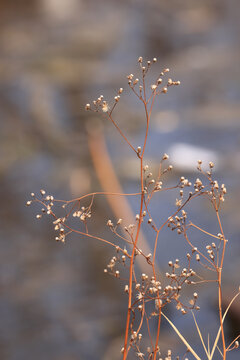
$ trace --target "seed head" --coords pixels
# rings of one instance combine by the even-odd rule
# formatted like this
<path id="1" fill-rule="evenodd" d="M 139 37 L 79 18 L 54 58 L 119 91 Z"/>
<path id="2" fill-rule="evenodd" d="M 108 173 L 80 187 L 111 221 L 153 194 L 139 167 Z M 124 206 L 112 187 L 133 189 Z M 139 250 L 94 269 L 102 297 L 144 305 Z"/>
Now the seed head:
<path id="1" fill-rule="evenodd" d="M 107 103 L 108 102 L 104 102 L 102 106 L 102 110 L 104 113 L 108 111 L 109 109 L 109 107 Z"/>
<path id="2" fill-rule="evenodd" d="M 169 155 L 165 153 L 164 154 L 162 158 L 164 160 L 165 160 L 169 159 Z"/>

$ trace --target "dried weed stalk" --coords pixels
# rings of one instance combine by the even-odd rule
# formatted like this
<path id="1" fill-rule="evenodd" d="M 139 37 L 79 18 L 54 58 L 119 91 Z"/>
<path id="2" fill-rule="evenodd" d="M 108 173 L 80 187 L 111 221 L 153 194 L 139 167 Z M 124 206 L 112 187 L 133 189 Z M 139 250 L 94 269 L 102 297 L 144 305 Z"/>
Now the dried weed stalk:
<path id="1" fill-rule="evenodd" d="M 131 194 L 98 192 L 93 193 L 68 201 L 57 200 L 51 195 L 46 195 L 45 191 L 41 189 L 39 197 L 32 193 L 27 205 L 36 202 L 42 207 L 41 213 L 35 216 L 39 219 L 46 214 L 53 218 L 53 226 L 57 232 L 56 241 L 65 242 L 67 237 L 72 233 L 76 233 L 84 237 L 98 240 L 115 248 L 115 254 L 103 271 L 117 278 L 121 278 L 123 272 L 127 273 L 128 278 L 125 282 L 125 292 L 128 298 L 127 305 L 126 323 L 123 346 L 121 350 L 123 360 L 127 359 L 130 350 L 134 351 L 137 359 L 162 360 L 159 343 L 162 318 L 165 318 L 185 345 L 187 350 L 186 354 L 182 358 L 186 359 L 187 354 L 191 353 L 194 359 L 201 360 L 192 346 L 165 313 L 165 307 L 170 303 L 175 302 L 176 307 L 183 315 L 191 311 L 198 335 L 208 360 L 212 360 L 217 349 L 219 358 L 226 360 L 227 353 L 239 347 L 238 336 L 230 344 L 226 344 L 224 328 L 224 320 L 229 308 L 240 292 L 235 295 L 224 314 L 222 307 L 222 272 L 227 240 L 224 234 L 220 216 L 220 208 L 226 193 L 226 188 L 224 184 L 219 185 L 213 176 L 214 163 L 210 162 L 208 171 L 204 171 L 202 167 L 202 160 L 198 161 L 197 168 L 200 174 L 193 185 L 187 178 L 182 176 L 175 186 L 167 187 L 164 183 L 164 175 L 172 170 L 172 165 L 165 165 L 169 157 L 165 153 L 160 161 L 158 173 L 155 179 L 144 161 L 144 157 L 148 138 L 150 121 L 155 100 L 159 95 L 167 93 L 171 87 L 180 85 L 180 81 L 175 81 L 170 78 L 165 79 L 170 69 L 165 69 L 156 77 L 156 81 L 149 86 L 146 81 L 146 77 L 152 65 L 157 62 L 156 58 L 144 64 L 142 57 L 139 57 L 140 79 L 131 74 L 127 76 L 129 87 L 142 104 L 145 112 L 146 128 L 143 145 L 135 147 L 123 132 L 112 117 L 124 89 L 120 88 L 112 103 L 106 101 L 102 95 L 91 104 L 86 105 L 86 110 L 99 113 L 113 124 L 127 145 L 135 154 L 139 161 L 139 168 L 140 186 L 136 193 Z M 127 219 L 108 220 L 107 225 L 117 241 L 110 241 L 89 232 L 88 223 L 91 217 L 94 198 L 101 195 L 114 196 L 136 196 L 139 200 L 139 209 L 133 224 L 126 224 Z M 187 305 L 181 299 L 181 291 L 185 287 L 211 281 L 217 285 L 218 297 L 219 329 L 214 338 L 212 347 L 205 343 L 193 311 L 200 309 L 197 303 L 198 293 L 194 292 Z M 179 259 L 168 262 L 169 270 L 164 276 L 160 274 L 156 265 L 159 238 L 161 230 L 167 227 L 184 238 L 189 247 L 189 251 L 186 255 L 187 260 L 185 268 L 181 268 Z M 219 234 L 212 234 L 189 220 L 185 209 L 187 204 L 199 197 L 203 197 L 210 203 L 215 214 L 219 230 Z M 176 188 L 179 194 L 176 200 L 176 211 L 165 219 L 158 219 L 150 213 L 150 200 L 163 191 L 168 191 Z M 144 222 L 152 229 L 155 239 L 152 253 L 144 253 L 139 243 L 139 236 L 141 228 Z M 189 235 L 190 228 L 203 233 L 211 239 L 205 250 L 200 251 Z M 203 278 L 191 267 L 194 262 L 200 264 L 206 270 L 214 274 L 210 279 Z M 141 257 L 148 263 L 148 273 L 139 274 L 135 269 L 137 257 Z M 141 330 L 146 323 L 149 340 L 149 345 L 144 349 Z M 77 217 L 79 225 L 77 229 L 72 227 L 69 223 L 69 217 Z M 60 217 L 56 215 L 55 208 L 60 205 L 64 214 Z M 155 333 L 151 330 L 151 321 L 156 321 L 157 325 Z M 170 349 L 165 359 L 172 360 L 172 354 Z M 82 206 L 83 202 L 88 201 L 88 205 Z M 122 225 L 125 232 L 124 236 L 121 230 Z M 124 241 L 127 246 L 120 246 Z"/>

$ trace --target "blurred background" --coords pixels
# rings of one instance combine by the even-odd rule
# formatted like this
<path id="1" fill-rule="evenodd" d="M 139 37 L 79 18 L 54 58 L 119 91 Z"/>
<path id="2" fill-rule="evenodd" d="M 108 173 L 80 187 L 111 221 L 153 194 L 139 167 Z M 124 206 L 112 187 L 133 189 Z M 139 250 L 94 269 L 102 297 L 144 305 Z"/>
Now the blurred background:
<path id="1" fill-rule="evenodd" d="M 158 99 L 153 115 L 147 157 L 153 172 L 164 152 L 169 153 L 175 169 L 170 181 L 175 182 L 181 174 L 192 180 L 198 176 L 195 167 L 197 158 L 216 162 L 216 178 L 227 185 L 228 192 L 223 211 L 225 232 L 229 242 L 225 264 L 225 305 L 239 286 L 240 227 L 239 223 L 240 203 L 240 71 L 239 21 L 240 5 L 239 0 L 164 0 L 100 0 L 0 0 L 0 185 L 1 199 L 0 234 L 1 238 L 0 267 L 0 360 L 64 360 L 119 359 L 125 321 L 126 297 L 123 293 L 124 283 L 107 276 L 102 272 L 113 252 L 94 241 L 73 236 L 65 245 L 55 242 L 51 218 L 36 220 L 37 208 L 24 207 L 32 191 L 38 193 L 41 187 L 57 198 L 68 199 L 93 191 L 101 191 L 101 185 L 96 175 L 88 145 L 89 124 L 102 124 L 109 153 L 122 186 L 126 192 L 135 191 L 137 184 L 137 160 L 125 146 L 112 126 L 99 117 L 84 111 L 84 105 L 102 94 L 112 99 L 120 86 L 126 89 L 116 112 L 119 123 L 135 146 L 140 146 L 144 130 L 143 110 L 127 89 L 126 74 L 137 72 L 137 58 L 141 56 L 151 59 L 157 56 L 156 74 L 166 67 L 170 67 L 172 79 L 181 80 L 181 85 Z M 185 250 L 182 239 L 166 232 L 161 240 L 162 250 L 157 256 L 161 270 L 166 271 L 168 260 L 184 257 Z M 199 325 L 212 331 L 216 318 L 216 293 L 210 293 L 206 286 L 199 303 L 203 311 Z M 93 233 L 105 235 L 111 241 L 111 235 L 104 225 L 112 212 L 107 202 L 97 198 L 94 210 Z M 214 233 L 218 233 L 217 223 L 208 205 L 201 201 L 192 207 L 193 220 Z M 175 355 L 184 355 L 185 349 L 163 323 L 161 345 L 164 352 L 170 346 Z M 176 194 L 154 201 L 152 210 L 168 217 L 174 207 Z M 239 300 L 233 307 L 227 326 L 227 333 L 232 336 L 240 329 Z M 176 314 L 176 323 L 194 344 L 193 322 Z M 229 359 L 239 359 L 239 352 L 229 353 Z M 133 213 L 137 212 L 137 202 L 131 201 Z M 151 234 L 146 233 L 151 248 Z"/>

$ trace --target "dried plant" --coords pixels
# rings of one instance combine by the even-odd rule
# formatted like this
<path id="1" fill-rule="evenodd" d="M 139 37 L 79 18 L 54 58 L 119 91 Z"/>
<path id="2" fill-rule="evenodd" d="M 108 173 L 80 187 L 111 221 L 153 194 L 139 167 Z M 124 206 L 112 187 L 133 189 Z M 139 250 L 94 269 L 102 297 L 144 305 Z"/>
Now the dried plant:
<path id="1" fill-rule="evenodd" d="M 113 124 L 126 144 L 138 159 L 140 185 L 136 192 L 131 194 L 98 192 L 91 193 L 69 201 L 56 200 L 52 195 L 46 195 L 45 191 L 41 189 L 39 197 L 32 193 L 32 199 L 28 201 L 27 206 L 36 201 L 42 208 L 42 212 L 35 216 L 39 219 L 46 214 L 53 218 L 53 226 L 57 233 L 56 240 L 64 243 L 71 233 L 76 233 L 83 237 L 97 240 L 113 247 L 116 251 L 103 271 L 126 282 L 124 290 L 127 295 L 127 303 L 126 324 L 123 345 L 121 351 L 123 360 L 127 359 L 130 351 L 134 351 L 138 359 L 161 360 L 163 355 L 168 360 L 172 359 L 172 353 L 170 349 L 167 354 L 162 354 L 159 345 L 161 325 L 163 317 L 174 330 L 186 347 L 186 354 L 181 358 L 186 359 L 187 354 L 198 360 L 201 360 L 192 346 L 165 313 L 165 308 L 171 303 L 175 303 L 176 309 L 183 314 L 192 313 L 193 319 L 199 339 L 205 352 L 205 358 L 211 360 L 216 356 L 225 360 L 229 352 L 239 347 L 238 336 L 230 344 L 226 343 L 224 327 L 224 320 L 231 305 L 238 295 L 240 291 L 234 296 L 224 314 L 222 300 L 222 274 L 224 257 L 228 240 L 225 237 L 220 216 L 220 209 L 227 191 L 224 184 L 219 185 L 213 174 L 214 163 L 210 162 L 207 171 L 202 166 L 202 160 L 198 161 L 197 168 L 199 172 L 199 176 L 193 184 L 186 178 L 182 176 L 174 186 L 168 187 L 166 183 L 165 174 L 171 172 L 174 167 L 167 165 L 169 156 L 165 153 L 161 158 L 157 175 L 155 179 L 144 159 L 149 132 L 149 126 L 154 104 L 158 96 L 167 93 L 171 87 L 180 85 L 180 81 L 174 81 L 170 78 L 165 79 L 170 69 L 164 69 L 152 84 L 148 85 L 146 79 L 148 73 L 153 64 L 157 62 L 156 58 L 144 64 L 142 57 L 138 59 L 140 73 L 139 79 L 132 74 L 127 76 L 128 85 L 143 106 L 146 122 L 144 142 L 139 146 L 134 146 L 115 121 L 113 115 L 124 89 L 120 88 L 112 103 L 106 101 L 102 95 L 92 104 L 86 104 L 86 110 L 99 113 Z M 113 235 L 113 240 L 110 241 L 89 231 L 89 219 L 94 216 L 93 209 L 94 198 L 101 195 L 116 197 L 133 196 L 139 198 L 139 210 L 135 217 L 134 223 L 129 224 L 124 216 L 114 221 L 109 219 L 106 224 Z M 187 303 L 182 300 L 181 294 L 184 289 L 206 282 L 213 282 L 216 286 L 218 297 L 218 315 L 219 329 L 217 333 L 211 335 L 212 346 L 205 342 L 206 334 L 202 334 L 195 317 L 194 312 L 200 309 L 197 304 L 198 294 L 194 289 L 191 296 Z M 158 250 L 160 234 L 164 227 L 176 232 L 188 245 L 189 251 L 186 255 L 186 262 L 185 267 L 181 267 L 179 259 L 168 262 L 169 270 L 164 276 L 159 271 L 157 267 Z M 187 205 L 195 199 L 201 197 L 205 198 L 210 204 L 215 215 L 219 233 L 213 234 L 189 220 L 186 209 Z M 176 210 L 164 219 L 151 214 L 150 203 L 153 198 L 164 192 L 177 190 Z M 154 239 L 154 247 L 151 254 L 141 250 L 141 241 L 140 234 L 143 223 L 151 229 Z M 200 232 L 209 239 L 205 248 L 198 249 L 194 240 L 193 231 L 189 236 L 189 229 Z M 141 273 L 136 269 L 139 259 L 143 259 L 147 266 L 147 272 Z M 147 330 L 148 345 L 142 334 L 144 323 Z M 76 228 L 72 226 L 69 219 L 73 217 L 78 220 Z M 198 269 L 204 268 L 204 277 L 200 274 L 200 270 L 193 270 L 194 266 Z M 155 333 L 151 328 L 153 321 L 157 324 Z M 61 216 L 57 215 L 59 208 L 63 212 Z"/>

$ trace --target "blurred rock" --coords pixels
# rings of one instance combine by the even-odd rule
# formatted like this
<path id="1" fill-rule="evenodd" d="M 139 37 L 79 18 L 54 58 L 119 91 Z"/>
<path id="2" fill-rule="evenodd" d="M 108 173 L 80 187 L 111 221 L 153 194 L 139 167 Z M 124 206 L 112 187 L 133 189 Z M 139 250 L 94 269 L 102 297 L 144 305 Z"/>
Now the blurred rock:
<path id="1" fill-rule="evenodd" d="M 198 160 L 202 160 L 202 167 L 204 171 L 209 170 L 209 165 L 208 165 L 210 161 L 214 163 L 214 168 L 216 169 L 218 168 L 219 160 L 217 153 L 209 149 L 198 147 L 194 145 L 183 143 L 176 143 L 170 147 L 167 151 L 170 157 L 171 161 L 174 167 L 178 169 L 191 172 L 195 170 L 198 164 Z"/>

